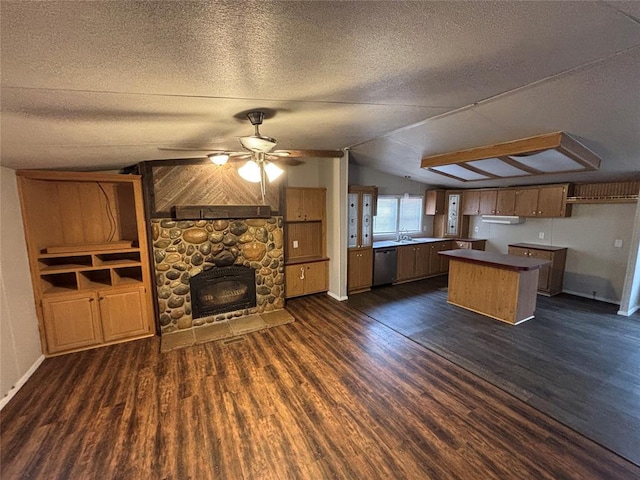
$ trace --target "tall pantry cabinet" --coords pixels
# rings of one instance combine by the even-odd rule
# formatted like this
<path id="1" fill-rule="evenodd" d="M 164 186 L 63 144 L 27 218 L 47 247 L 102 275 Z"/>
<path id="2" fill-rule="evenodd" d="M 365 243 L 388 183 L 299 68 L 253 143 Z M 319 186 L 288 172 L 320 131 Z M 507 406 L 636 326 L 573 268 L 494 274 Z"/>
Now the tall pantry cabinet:
<path id="1" fill-rule="evenodd" d="M 131 175 L 25 170 L 20 170 L 17 174 L 28 253 L 43 353 L 47 355 L 56 355 L 155 335 L 155 329 L 150 285 L 151 281 L 140 177 Z"/>
<path id="2" fill-rule="evenodd" d="M 284 231 L 286 243 L 285 254 L 285 297 L 289 298 L 316 293 L 328 291 L 328 271 L 329 261 L 326 251 L 326 188 L 287 187 L 285 191 L 285 202 Z"/>
<path id="3" fill-rule="evenodd" d="M 347 287 L 348 293 L 357 293 L 371 289 L 373 279 L 373 217 L 376 212 L 377 188 L 373 186 L 362 186 L 350 185 L 348 193 L 348 274 Z"/>

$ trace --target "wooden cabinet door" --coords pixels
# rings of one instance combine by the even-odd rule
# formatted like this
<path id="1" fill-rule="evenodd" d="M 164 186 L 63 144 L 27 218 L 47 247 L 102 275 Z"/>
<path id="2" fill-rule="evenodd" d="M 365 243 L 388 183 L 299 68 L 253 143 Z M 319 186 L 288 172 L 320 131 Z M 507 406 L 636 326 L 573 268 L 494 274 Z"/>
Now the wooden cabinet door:
<path id="1" fill-rule="evenodd" d="M 436 255 L 439 259 L 439 273 L 444 273 L 448 272 L 449 266 L 449 260 L 446 256 L 438 255 L 436 252 Z M 438 251 L 444 251 L 453 249 L 454 247 L 453 241 L 446 241 L 444 242 L 439 242 Z"/>
<path id="2" fill-rule="evenodd" d="M 373 249 L 369 248 L 363 249 L 353 249 L 348 251 L 348 291 L 353 291 L 366 289 L 371 287 L 373 278 Z"/>
<path id="3" fill-rule="evenodd" d="M 150 327 L 145 306 L 145 290 L 143 286 L 138 288 L 114 291 L 98 291 L 100 313 L 104 342 L 112 341 L 124 338 L 132 338 L 139 335 L 143 335 L 149 332 Z"/>
<path id="4" fill-rule="evenodd" d="M 497 189 L 496 206 L 496 210 L 495 214 L 497 215 L 512 216 L 516 214 L 515 210 L 516 190 L 512 189 Z"/>
<path id="5" fill-rule="evenodd" d="M 100 320 L 95 293 L 86 294 L 76 295 L 53 298 L 46 298 L 42 300 L 44 323 L 48 353 L 55 353 L 95 345 L 102 343 L 102 333 L 100 327 Z"/>
<path id="6" fill-rule="evenodd" d="M 556 186 L 552 187 L 542 187 L 539 189 L 538 206 L 537 215 L 541 217 L 565 217 L 566 208 L 566 187 L 562 186 Z"/>
<path id="7" fill-rule="evenodd" d="M 327 266 L 328 262 L 312 262 L 304 265 L 304 293 L 307 294 L 322 292 L 328 290 Z"/>
<path id="8" fill-rule="evenodd" d="M 415 254 L 414 247 L 410 246 L 397 247 L 397 270 L 396 277 L 397 281 L 401 281 L 414 278 L 415 267 Z"/>
<path id="9" fill-rule="evenodd" d="M 432 270 L 431 259 L 431 253 L 433 245 L 424 244 L 416 246 L 414 251 L 415 259 L 415 277 L 421 277 L 429 275 L 432 273 L 436 273 Z"/>
<path id="10" fill-rule="evenodd" d="M 539 190 L 538 188 L 531 188 L 529 189 L 522 189 L 516 190 L 515 207 L 515 215 L 519 216 L 532 217 L 537 216 L 537 210 Z"/>
<path id="11" fill-rule="evenodd" d="M 326 191 L 322 188 L 307 188 L 303 190 L 302 213 L 302 218 L 306 221 L 322 221 L 325 215 Z"/>
<path id="12" fill-rule="evenodd" d="M 468 190 L 463 192 L 462 210 L 461 215 L 478 215 L 480 212 L 480 190 Z"/>
<path id="13" fill-rule="evenodd" d="M 482 215 L 494 215 L 496 212 L 497 195 L 498 191 L 496 190 L 480 190 L 479 207 L 479 213 Z"/>
<path id="14" fill-rule="evenodd" d="M 295 264 L 293 265 L 289 265 L 285 267 L 285 296 L 289 298 L 297 296 L 304 295 L 304 264 Z"/>
<path id="15" fill-rule="evenodd" d="M 304 189 L 302 188 L 290 187 L 285 189 L 285 221 L 300 221 L 304 219 Z"/>
<path id="16" fill-rule="evenodd" d="M 551 265 L 545 265 L 539 269 L 538 284 L 538 290 L 548 292 L 550 288 L 551 270 Z M 553 257 L 553 253 L 551 252 L 539 250 L 528 250 L 528 257 L 535 258 L 552 261 Z"/>
<path id="17" fill-rule="evenodd" d="M 518 256 L 522 256 L 524 257 L 528 256 L 527 254 L 527 250 L 523 248 L 509 246 L 508 249 L 508 255 Z"/>
<path id="18" fill-rule="evenodd" d="M 445 190 L 427 190 L 425 193 L 425 208 L 424 215 L 439 215 L 445 213 Z"/>

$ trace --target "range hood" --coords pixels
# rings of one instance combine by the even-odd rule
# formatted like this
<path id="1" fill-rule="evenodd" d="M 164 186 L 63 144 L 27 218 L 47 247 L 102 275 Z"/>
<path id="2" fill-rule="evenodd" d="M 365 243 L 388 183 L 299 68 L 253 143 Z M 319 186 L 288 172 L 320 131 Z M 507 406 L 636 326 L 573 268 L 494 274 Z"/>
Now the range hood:
<path id="1" fill-rule="evenodd" d="M 508 216 L 486 215 L 482 215 L 482 222 L 485 223 L 503 224 L 508 225 L 520 224 L 525 222 L 525 218 L 517 216 Z"/>

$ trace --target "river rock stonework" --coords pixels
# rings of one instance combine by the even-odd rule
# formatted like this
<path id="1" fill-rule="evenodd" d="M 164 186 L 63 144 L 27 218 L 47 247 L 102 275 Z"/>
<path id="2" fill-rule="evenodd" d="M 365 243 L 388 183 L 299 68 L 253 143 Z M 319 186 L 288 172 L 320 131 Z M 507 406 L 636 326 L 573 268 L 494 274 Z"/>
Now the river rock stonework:
<path id="1" fill-rule="evenodd" d="M 272 311 L 284 308 L 284 259 L 282 217 L 272 217 L 267 219 L 210 220 L 177 221 L 170 219 L 152 219 L 153 253 L 161 330 L 163 334 L 247 315 Z M 252 267 L 256 272 L 256 307 L 196 319 L 192 318 L 189 279 L 208 269 L 233 265 Z"/>

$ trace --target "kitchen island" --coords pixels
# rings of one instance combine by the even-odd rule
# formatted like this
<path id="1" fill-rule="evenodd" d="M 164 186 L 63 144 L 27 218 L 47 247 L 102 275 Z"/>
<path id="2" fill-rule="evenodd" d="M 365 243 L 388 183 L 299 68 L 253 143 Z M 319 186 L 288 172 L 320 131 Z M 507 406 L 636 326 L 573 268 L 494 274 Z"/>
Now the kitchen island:
<path id="1" fill-rule="evenodd" d="M 438 253 L 449 259 L 448 303 L 473 311 L 510 324 L 517 324 L 533 318 L 536 305 L 539 269 L 550 262 L 546 260 L 519 257 L 476 250 L 449 250 Z"/>

